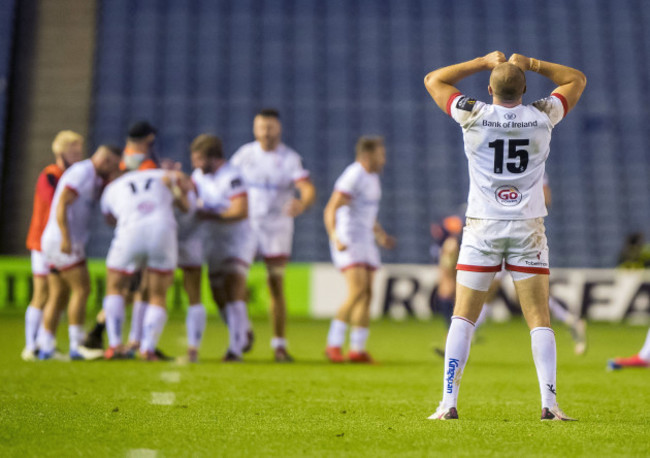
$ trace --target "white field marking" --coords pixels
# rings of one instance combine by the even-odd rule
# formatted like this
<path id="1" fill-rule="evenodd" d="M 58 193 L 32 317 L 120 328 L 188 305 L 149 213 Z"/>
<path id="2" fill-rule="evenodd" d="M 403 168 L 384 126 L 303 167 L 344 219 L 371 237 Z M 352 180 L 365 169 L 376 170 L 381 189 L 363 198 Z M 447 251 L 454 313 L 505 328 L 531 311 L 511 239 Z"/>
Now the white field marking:
<path id="1" fill-rule="evenodd" d="M 161 375 L 161 380 L 168 383 L 179 383 L 181 378 L 181 376 L 180 372 L 174 371 L 170 371 L 166 372 L 162 372 Z"/>
<path id="2" fill-rule="evenodd" d="M 175 393 L 171 392 L 152 392 L 152 398 L 151 403 L 155 405 L 172 405 L 175 401 Z"/>
<path id="3" fill-rule="evenodd" d="M 158 454 L 157 450 L 145 449 L 131 449 L 126 453 L 127 458 L 155 458 Z"/>

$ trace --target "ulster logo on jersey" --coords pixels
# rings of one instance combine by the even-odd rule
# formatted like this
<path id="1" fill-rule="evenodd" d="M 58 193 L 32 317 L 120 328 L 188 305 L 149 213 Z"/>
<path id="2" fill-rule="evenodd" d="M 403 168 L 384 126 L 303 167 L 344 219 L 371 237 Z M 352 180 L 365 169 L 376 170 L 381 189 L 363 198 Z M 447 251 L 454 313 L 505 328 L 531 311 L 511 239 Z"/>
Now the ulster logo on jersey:
<path id="1" fill-rule="evenodd" d="M 476 99 L 472 99 L 467 97 L 461 97 L 458 101 L 456 107 L 463 110 L 471 112 L 475 105 L 476 101 Z"/>
<path id="2" fill-rule="evenodd" d="M 522 195 L 516 187 L 510 185 L 506 185 L 498 188 L 495 192 L 495 196 L 498 203 L 505 206 L 514 206 L 520 203 L 522 199 Z"/>

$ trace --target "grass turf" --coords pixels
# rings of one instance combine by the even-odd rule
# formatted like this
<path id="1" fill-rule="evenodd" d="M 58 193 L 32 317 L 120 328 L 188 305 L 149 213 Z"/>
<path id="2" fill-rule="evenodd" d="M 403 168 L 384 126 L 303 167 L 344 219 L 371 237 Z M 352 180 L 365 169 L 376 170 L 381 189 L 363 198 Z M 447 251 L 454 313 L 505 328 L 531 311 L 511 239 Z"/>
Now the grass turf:
<path id="1" fill-rule="evenodd" d="M 432 352 L 432 344 L 442 344 L 445 331 L 441 322 L 373 322 L 369 348 L 380 364 L 373 366 L 330 365 L 321 356 L 329 323 L 321 321 L 294 321 L 290 323 L 291 350 L 298 362 L 282 365 L 271 362 L 268 322 L 256 322 L 257 344 L 244 364 L 225 364 L 218 362 L 226 346 L 225 328 L 211 317 L 200 364 L 146 363 L 141 361 L 24 363 L 18 357 L 23 344 L 22 316 L 7 312 L 0 317 L 0 456 L 395 456 L 648 456 L 649 451 L 650 370 L 626 370 L 608 373 L 605 369 L 606 358 L 637 352 L 645 339 L 646 328 L 593 323 L 589 329 L 590 349 L 585 357 L 574 356 L 568 332 L 556 325 L 559 359 L 558 395 L 561 407 L 579 423 L 540 422 L 539 395 L 527 329 L 521 321 L 483 326 L 473 346 L 460 393 L 459 422 L 436 422 L 425 419 L 436 409 L 442 389 L 442 359 Z M 171 317 L 160 346 L 169 353 L 180 355 L 184 352 L 184 326 L 182 317 Z M 172 396 L 152 393 L 173 393 L 172 405 L 153 405 L 152 398 Z M 60 348 L 66 348 L 63 324 Z"/>

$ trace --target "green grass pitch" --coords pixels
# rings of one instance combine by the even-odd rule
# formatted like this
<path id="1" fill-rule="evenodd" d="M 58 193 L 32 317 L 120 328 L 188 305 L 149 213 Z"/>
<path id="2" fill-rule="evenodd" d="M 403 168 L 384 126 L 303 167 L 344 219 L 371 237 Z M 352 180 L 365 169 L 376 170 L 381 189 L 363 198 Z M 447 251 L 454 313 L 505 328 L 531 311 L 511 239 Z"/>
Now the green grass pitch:
<path id="1" fill-rule="evenodd" d="M 18 357 L 23 344 L 22 315 L 6 311 L 0 317 L 0 457 L 56 456 L 131 457 L 141 456 L 509 456 L 648 456 L 650 452 L 650 370 L 605 371 L 607 357 L 632 354 L 642 346 L 647 328 L 593 323 L 589 329 L 589 352 L 583 357 L 574 356 L 568 331 L 556 325 L 559 358 L 558 397 L 564 412 L 579 419 L 576 423 L 540 422 L 539 395 L 527 329 L 519 319 L 505 324 L 487 323 L 478 333 L 462 383 L 459 402 L 459 422 L 438 422 L 426 420 L 440 401 L 443 360 L 432 352 L 432 345 L 443 343 L 445 331 L 441 322 L 373 322 L 369 347 L 379 364 L 374 366 L 330 365 L 321 356 L 329 323 L 322 321 L 290 321 L 290 348 L 298 362 L 284 365 L 271 363 L 268 322 L 256 322 L 257 344 L 244 364 L 225 364 L 218 362 L 226 344 L 225 328 L 211 316 L 200 364 L 148 363 L 138 361 L 25 363 Z M 184 353 L 184 320 L 180 317 L 171 317 L 160 346 L 176 356 Z M 65 328 L 62 324 L 59 347 L 66 348 Z"/>

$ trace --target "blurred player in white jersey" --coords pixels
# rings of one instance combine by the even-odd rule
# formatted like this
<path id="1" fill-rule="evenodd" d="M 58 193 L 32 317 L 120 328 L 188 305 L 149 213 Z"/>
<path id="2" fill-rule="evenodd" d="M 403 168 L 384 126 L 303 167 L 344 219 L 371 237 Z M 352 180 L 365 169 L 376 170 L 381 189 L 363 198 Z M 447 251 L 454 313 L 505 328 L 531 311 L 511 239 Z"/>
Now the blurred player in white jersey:
<path id="1" fill-rule="evenodd" d="M 69 326 L 70 354 L 71 359 L 93 359 L 98 357 L 101 352 L 91 351 L 82 346 L 85 335 L 84 327 L 86 304 L 90 290 L 89 274 L 86 263 L 85 246 L 89 236 L 89 222 L 92 209 L 100 194 L 105 181 L 117 172 L 122 152 L 117 147 L 101 145 L 91 158 L 74 164 L 61 176 L 53 198 L 48 221 L 41 240 L 42 249 L 51 271 L 48 275 L 49 296 L 43 315 L 43 322 L 39 331 L 38 342 L 40 359 L 51 359 L 55 354 L 55 337 L 58 320 L 63 304 L 60 298 L 69 294 L 68 312 Z"/>
<path id="2" fill-rule="evenodd" d="M 242 361 L 242 353 L 250 348 L 252 336 L 246 304 L 246 281 L 250 265 L 254 258 L 255 252 L 254 239 L 248 217 L 248 193 L 242 174 L 237 168 L 225 160 L 221 140 L 216 136 L 205 134 L 196 137 L 191 146 L 191 157 L 194 170 L 192 178 L 197 190 L 197 216 L 205 222 L 205 257 L 207 261 L 212 294 L 227 325 L 229 333 L 229 347 L 223 359 L 226 362 Z"/>
<path id="3" fill-rule="evenodd" d="M 542 401 L 542 420 L 572 420 L 561 411 L 556 402 L 556 354 L 555 335 L 551 328 L 548 303 L 549 289 L 549 260 L 543 217 L 547 215 L 543 192 L 543 176 L 553 127 L 577 104 L 586 84 L 586 78 L 580 71 L 561 65 L 513 54 L 507 63 L 502 52 L 496 51 L 485 56 L 436 70 L 426 75 L 425 86 L 438 106 L 462 126 L 466 154 L 469 164 L 470 185 L 465 225 L 457 267 L 457 284 L 454 313 L 447 338 L 443 384 L 443 398 L 437 410 L 428 418 L 441 420 L 458 419 L 457 400 L 460 382 L 469 353 L 474 328 L 495 273 L 501 270 L 503 261 L 513 277 L 524 316 L 530 328 L 533 357 L 537 371 Z M 494 100 L 491 105 L 464 96 L 454 85 L 461 80 L 480 71 L 491 71 L 488 91 Z M 548 78 L 558 86 L 551 95 L 530 105 L 522 105 L 522 97 L 526 89 L 525 71 L 534 71 Z"/>
<path id="4" fill-rule="evenodd" d="M 629 357 L 620 357 L 612 359 L 608 361 L 608 370 L 617 370 L 625 368 L 650 368 L 650 330 L 649 328 L 645 342 L 640 352 Z"/>
<path id="5" fill-rule="evenodd" d="M 309 178 L 309 172 L 303 168 L 300 156 L 280 140 L 282 131 L 279 113 L 273 109 L 266 109 L 259 112 L 254 119 L 253 131 L 256 141 L 243 145 L 233 156 L 231 162 L 242 171 L 245 180 L 249 189 L 249 216 L 254 235 L 258 253 L 263 257 L 267 267 L 268 283 L 271 295 L 271 312 L 273 328 L 273 336 L 271 344 L 277 362 L 288 362 L 293 361 L 287 351 L 287 342 L 285 334 L 286 320 L 286 304 L 284 290 L 284 271 L 291 254 L 294 225 L 293 219 L 302 213 L 315 202 L 316 191 Z M 296 198 L 296 190 L 300 197 Z"/>
<path id="6" fill-rule="evenodd" d="M 385 164 L 386 154 L 383 139 L 378 137 L 361 137 L 356 144 L 356 161 L 347 167 L 335 183 L 334 190 L 324 211 L 324 223 L 330 239 L 330 249 L 333 263 L 345 276 L 348 291 L 346 299 L 339 309 L 327 336 L 326 356 L 331 362 L 340 363 L 346 359 L 342 351 L 348 326 L 352 326 L 350 334 L 350 349 L 347 360 L 356 363 L 372 363 L 373 361 L 366 349 L 366 342 L 369 335 L 370 306 L 374 273 L 380 266 L 380 255 L 377 244 L 385 248 L 394 248 L 395 239 L 386 234 L 377 220 L 381 195 L 381 187 L 379 175 Z"/>
<path id="7" fill-rule="evenodd" d="M 83 137 L 78 133 L 65 129 L 57 134 L 52 144 L 52 151 L 55 157 L 55 162 L 45 167 L 38 177 L 35 189 L 32 217 L 26 243 L 27 247 L 31 252 L 31 263 L 33 286 L 32 298 L 25 314 L 25 332 L 26 344 L 21 356 L 25 361 L 34 361 L 37 356 L 37 351 L 36 339 L 44 308 L 48 297 L 47 278 L 49 268 L 41 249 L 41 237 L 47 223 L 53 198 L 58 181 L 65 170 L 75 163 L 83 160 Z M 60 296 L 63 301 L 67 301 L 67 297 Z"/>
<path id="8" fill-rule="evenodd" d="M 124 293 L 131 275 L 144 268 L 149 291 L 149 299 L 143 319 L 143 334 L 140 346 L 140 355 L 147 360 L 157 360 L 155 349 L 167 320 L 166 297 L 167 291 L 172 282 L 177 260 L 177 228 L 173 210 L 174 204 L 186 212 L 189 206 L 185 187 L 178 183 L 186 179 L 182 173 L 156 169 L 127 172 L 107 186 L 101 200 L 101 210 L 109 221 L 116 225 L 106 262 L 107 267 L 106 294 L 103 302 L 109 346 L 106 352 L 107 359 L 113 359 L 115 354 L 125 353 L 122 343 L 122 328 L 125 316 L 125 304 Z"/>

